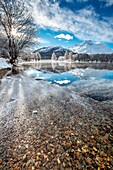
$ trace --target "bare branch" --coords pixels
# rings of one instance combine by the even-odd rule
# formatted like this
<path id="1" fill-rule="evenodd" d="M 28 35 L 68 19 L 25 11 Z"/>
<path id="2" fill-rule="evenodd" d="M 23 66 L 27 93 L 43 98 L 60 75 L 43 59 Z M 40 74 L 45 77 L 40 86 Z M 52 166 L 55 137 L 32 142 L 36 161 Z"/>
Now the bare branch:
<path id="1" fill-rule="evenodd" d="M 25 5 L 23 1 L 15 0 L 5 1 L 7 0 L 0 0 L 0 22 L 2 26 L 3 27 L 7 37 L 8 45 L 9 58 L 11 58 L 12 62 L 13 63 L 17 57 L 20 50 L 21 50 L 27 46 L 31 45 L 32 41 L 36 34 L 36 30 L 37 30 L 35 25 L 33 24 L 33 20 L 28 11 L 26 6 Z"/>

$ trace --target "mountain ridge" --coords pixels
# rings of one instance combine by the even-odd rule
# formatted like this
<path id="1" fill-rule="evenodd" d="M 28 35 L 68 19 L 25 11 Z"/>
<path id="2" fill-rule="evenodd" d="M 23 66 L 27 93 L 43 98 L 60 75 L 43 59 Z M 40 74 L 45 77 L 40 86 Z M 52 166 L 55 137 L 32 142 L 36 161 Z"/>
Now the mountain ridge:
<path id="1" fill-rule="evenodd" d="M 98 42 L 95 43 L 90 40 L 88 40 L 81 43 L 82 44 L 74 45 L 76 46 L 70 48 L 66 48 L 61 46 L 49 46 L 40 48 L 34 51 L 34 53 L 38 53 L 36 52 L 40 53 L 41 57 L 44 59 L 51 59 L 52 54 L 55 53 L 57 57 L 57 58 L 61 56 L 64 56 L 66 51 L 69 53 L 71 52 L 73 54 L 86 54 L 90 55 L 97 54 L 113 54 L 113 50 L 107 47 L 103 44 Z"/>
<path id="2" fill-rule="evenodd" d="M 58 58 L 60 56 L 64 56 L 64 55 L 67 50 L 68 54 L 69 52 L 73 52 L 69 49 L 65 48 L 61 46 L 54 46 L 52 47 L 48 46 L 50 47 L 45 47 L 39 48 L 39 49 L 34 51 L 34 53 L 38 53 L 36 52 L 40 53 L 40 54 L 43 59 L 51 59 L 51 57 L 53 53 L 54 52 Z M 73 53 L 74 55 L 74 52 Z"/>
<path id="3" fill-rule="evenodd" d="M 94 43 L 94 42 L 90 40 L 87 40 L 79 44 L 74 46 L 75 47 L 68 48 L 71 50 L 76 53 L 87 54 L 112 54 L 113 52 L 113 50 L 112 49 L 107 47 L 103 44 L 98 42 Z"/>

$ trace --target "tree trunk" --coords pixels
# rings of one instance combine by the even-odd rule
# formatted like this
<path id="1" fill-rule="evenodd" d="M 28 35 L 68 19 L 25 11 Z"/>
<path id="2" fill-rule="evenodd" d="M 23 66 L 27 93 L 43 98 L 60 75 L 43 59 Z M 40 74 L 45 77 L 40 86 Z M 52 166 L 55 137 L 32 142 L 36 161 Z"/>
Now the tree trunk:
<path id="1" fill-rule="evenodd" d="M 16 71 L 14 64 L 12 67 L 12 72 L 13 74 L 17 74 L 17 69 Z"/>
<path id="2" fill-rule="evenodd" d="M 9 41 L 9 50 L 10 62 L 12 65 L 14 63 L 13 59 L 13 55 L 12 44 L 12 40 L 11 36 L 8 37 Z"/>
<path id="3" fill-rule="evenodd" d="M 14 40 L 12 36 L 9 36 L 9 50 L 10 62 L 11 64 L 15 64 L 15 62 L 18 56 L 18 52 L 17 52 Z"/>

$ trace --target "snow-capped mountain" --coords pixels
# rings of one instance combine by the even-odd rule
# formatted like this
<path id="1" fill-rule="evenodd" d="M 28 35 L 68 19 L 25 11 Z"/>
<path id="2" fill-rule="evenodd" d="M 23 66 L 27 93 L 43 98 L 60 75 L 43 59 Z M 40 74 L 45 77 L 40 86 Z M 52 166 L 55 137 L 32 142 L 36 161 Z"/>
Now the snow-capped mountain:
<path id="1" fill-rule="evenodd" d="M 69 49 L 67 49 L 61 46 L 57 46 L 55 47 L 44 47 L 39 49 L 35 51 L 34 52 L 34 53 L 39 52 L 40 53 L 42 58 L 45 59 L 51 59 L 51 57 L 53 53 L 54 51 L 57 57 L 61 56 L 65 56 L 64 55 L 67 50 L 67 52 L 71 52 L 71 50 Z"/>
<path id="2" fill-rule="evenodd" d="M 86 40 L 88 41 L 85 41 L 82 43 L 71 48 L 69 49 L 76 53 L 91 54 L 108 54 L 113 53 L 113 50 L 105 46 L 104 44 L 100 43 L 95 43 L 90 40 Z"/>

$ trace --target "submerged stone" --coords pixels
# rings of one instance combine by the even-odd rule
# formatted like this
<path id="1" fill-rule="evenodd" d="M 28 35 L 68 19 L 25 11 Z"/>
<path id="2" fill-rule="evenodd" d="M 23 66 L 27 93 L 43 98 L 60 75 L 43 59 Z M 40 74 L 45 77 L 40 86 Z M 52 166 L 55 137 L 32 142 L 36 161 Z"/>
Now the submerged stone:
<path id="1" fill-rule="evenodd" d="M 37 110 L 35 110 L 31 112 L 33 113 L 31 114 L 37 114 L 38 113 Z"/>

